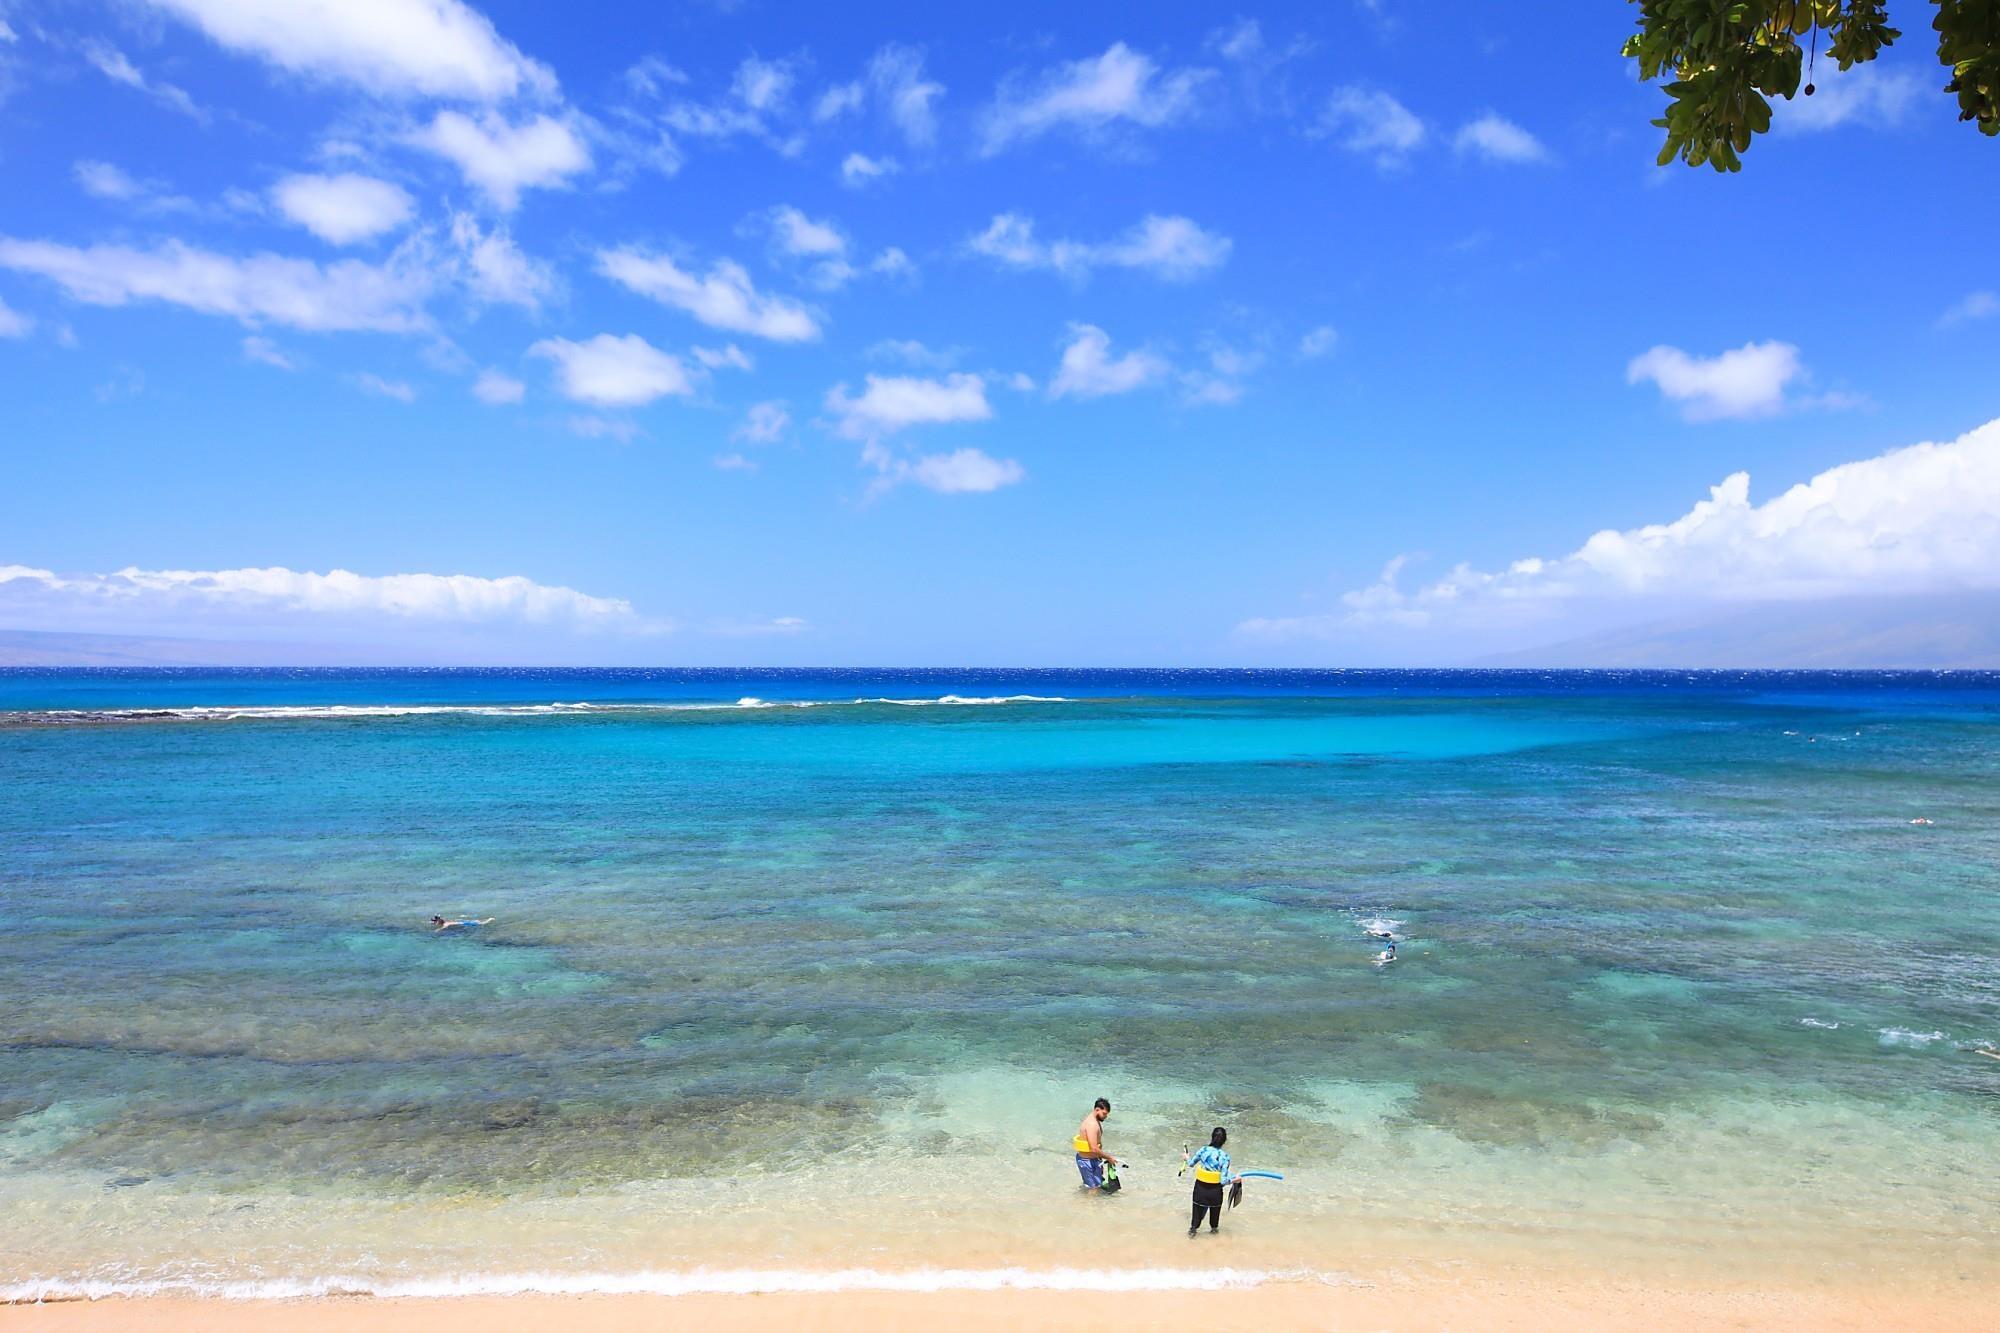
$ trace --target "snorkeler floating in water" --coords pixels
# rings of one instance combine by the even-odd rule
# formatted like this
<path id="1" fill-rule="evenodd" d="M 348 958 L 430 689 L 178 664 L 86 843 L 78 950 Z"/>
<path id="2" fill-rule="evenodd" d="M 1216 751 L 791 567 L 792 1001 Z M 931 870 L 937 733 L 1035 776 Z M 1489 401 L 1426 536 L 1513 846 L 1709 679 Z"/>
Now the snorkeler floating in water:
<path id="1" fill-rule="evenodd" d="M 434 914 L 429 920 L 434 934 L 456 929 L 472 930 L 492 923 L 496 918 L 472 919 L 455 919 L 449 920 L 440 915 Z"/>

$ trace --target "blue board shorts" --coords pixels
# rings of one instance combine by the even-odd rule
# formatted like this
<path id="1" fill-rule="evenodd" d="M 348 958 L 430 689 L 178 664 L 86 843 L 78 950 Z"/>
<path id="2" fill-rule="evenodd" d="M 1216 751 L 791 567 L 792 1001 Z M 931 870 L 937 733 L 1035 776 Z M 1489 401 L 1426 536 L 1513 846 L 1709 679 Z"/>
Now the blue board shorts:
<path id="1" fill-rule="evenodd" d="M 1079 1153 L 1075 1159 L 1084 1187 L 1093 1189 L 1100 1188 L 1104 1181 L 1104 1159 L 1087 1157 Z"/>

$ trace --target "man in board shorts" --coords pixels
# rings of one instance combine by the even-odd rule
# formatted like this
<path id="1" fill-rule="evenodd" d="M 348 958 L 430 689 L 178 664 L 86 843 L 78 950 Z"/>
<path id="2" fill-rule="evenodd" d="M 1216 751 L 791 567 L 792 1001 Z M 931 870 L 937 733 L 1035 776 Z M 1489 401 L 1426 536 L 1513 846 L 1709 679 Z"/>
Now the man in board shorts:
<path id="1" fill-rule="evenodd" d="M 1093 1109 L 1083 1119 L 1073 1142 L 1076 1163 L 1086 1191 L 1099 1191 L 1104 1185 L 1105 1164 L 1120 1165 L 1119 1159 L 1103 1150 L 1101 1138 L 1101 1124 L 1111 1113 L 1111 1102 L 1101 1097 L 1095 1100 Z"/>

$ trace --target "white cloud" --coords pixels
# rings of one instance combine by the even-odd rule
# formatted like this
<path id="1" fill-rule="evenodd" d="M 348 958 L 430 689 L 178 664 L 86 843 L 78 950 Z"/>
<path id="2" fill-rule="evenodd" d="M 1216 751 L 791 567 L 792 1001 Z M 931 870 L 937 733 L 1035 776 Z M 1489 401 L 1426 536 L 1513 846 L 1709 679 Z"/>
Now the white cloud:
<path id="1" fill-rule="evenodd" d="M 246 360 L 288 371 L 297 369 L 292 359 L 271 339 L 256 335 L 250 335 L 243 338 L 241 344 L 242 354 Z"/>
<path id="2" fill-rule="evenodd" d="M 945 93 L 944 85 L 924 77 L 924 53 L 919 49 L 890 43 L 880 49 L 871 60 L 868 75 L 890 118 L 911 145 L 921 147 L 930 145 L 936 136 L 936 121 L 933 103 Z"/>
<path id="3" fill-rule="evenodd" d="M 82 189 L 93 197 L 117 200 L 130 200 L 144 193 L 144 186 L 120 168 L 104 161 L 79 160 L 73 164 L 73 173 Z"/>
<path id="4" fill-rule="evenodd" d="M 682 99 L 665 106 L 658 115 L 661 123 L 673 132 L 693 138 L 724 139 L 742 135 L 759 137 L 784 151 L 789 143 L 771 129 L 770 121 L 788 110 L 790 93 L 796 79 L 789 61 L 769 62 L 751 55 L 736 68 L 728 99 L 709 104 Z"/>
<path id="5" fill-rule="evenodd" d="M 989 419 L 992 414 L 981 375 L 957 373 L 938 379 L 904 376 L 880 376 L 870 373 L 865 378 L 865 389 L 859 397 L 850 396 L 844 382 L 831 389 L 825 397 L 825 409 L 836 418 L 836 431 L 849 439 L 874 440 L 916 425 L 956 423 Z"/>
<path id="6" fill-rule="evenodd" d="M 552 97 L 558 87 L 553 72 L 498 35 L 489 19 L 458 0 L 288 0 L 276 5 L 262 0 L 150 0 L 157 7 L 179 15 L 224 47 L 260 58 L 288 72 L 318 80 L 345 82 L 384 96 L 459 98 L 491 102 L 526 92 Z"/>
<path id="7" fill-rule="evenodd" d="M 85 43 L 83 48 L 85 56 L 98 71 L 115 82 L 143 90 L 146 86 L 145 76 L 122 52 L 100 41 L 93 40 Z"/>
<path id="8" fill-rule="evenodd" d="M 1800 95 L 1788 101 L 1780 99 L 1773 104 L 1772 127 L 1776 132 L 1805 133 L 1825 131 L 1852 124 L 1883 128 L 1902 124 L 1911 106 L 1926 93 L 1925 83 L 1913 70 L 1882 67 L 1874 63 L 1860 64 L 1843 73 L 1831 64 L 1820 69 L 1813 97 Z"/>
<path id="9" fill-rule="evenodd" d="M 1240 62 L 1254 59 L 1264 51 L 1265 45 L 1260 24 L 1254 19 L 1239 17 L 1231 27 L 1211 33 L 1205 44 L 1227 59 Z"/>
<path id="10" fill-rule="evenodd" d="M 356 387 L 369 395 L 387 397 L 406 404 L 414 403 L 416 396 L 414 388 L 405 381 L 390 380 L 368 372 L 363 372 L 352 377 Z"/>
<path id="11" fill-rule="evenodd" d="M 1453 139 L 1454 150 L 1461 154 L 1475 154 L 1491 161 L 1511 163 L 1539 163 L 1551 160 L 1547 148 L 1528 131 L 1493 112 L 1489 111 L 1462 127 Z"/>
<path id="12" fill-rule="evenodd" d="M 1387 168 L 1399 165 L 1424 141 L 1427 131 L 1423 121 L 1387 92 L 1349 85 L 1333 90 L 1311 134 L 1334 139 L 1341 147 L 1354 152 L 1373 155 L 1380 166 Z"/>
<path id="13" fill-rule="evenodd" d="M 292 614 L 313 617 L 378 616 L 402 620 L 469 623 L 503 621 L 635 629 L 644 624 L 626 600 L 591 596 L 565 587 L 538 584 L 520 576 L 486 578 L 468 575 L 402 574 L 370 577 L 335 568 L 323 574 L 280 567 L 202 571 L 122 569 L 112 574 L 62 574 L 16 565 L 0 567 L 0 605 L 12 612 L 67 613 L 100 623 L 177 616 Z"/>
<path id="14" fill-rule="evenodd" d="M 414 215 L 414 202 L 408 193 L 394 183 L 352 173 L 333 175 L 296 174 L 280 180 L 272 189 L 272 199 L 285 217 L 333 245 L 346 245 L 372 238 L 403 225 Z"/>
<path id="15" fill-rule="evenodd" d="M 183 89 L 171 84 L 151 80 L 121 52 L 100 40 L 92 39 L 83 44 L 84 55 L 99 72 L 116 82 L 146 93 L 165 105 L 204 124 L 210 121 L 209 113 L 195 103 Z"/>
<path id="16" fill-rule="evenodd" d="M 848 242 L 832 222 L 815 221 L 791 205 L 781 205 L 771 211 L 769 216 L 774 239 L 783 253 L 793 256 L 843 255 Z"/>
<path id="17" fill-rule="evenodd" d="M 788 62 L 768 62 L 753 56 L 741 61 L 731 90 L 743 104 L 753 111 L 768 111 L 782 104 L 788 96 L 795 80 Z"/>
<path id="18" fill-rule="evenodd" d="M 921 49 L 890 43 L 875 52 L 862 78 L 828 87 L 814 103 L 813 119 L 823 124 L 862 110 L 872 90 L 880 110 L 913 147 L 928 147 L 936 138 L 936 116 L 934 104 L 945 92 L 943 85 L 925 77 L 925 55 Z M 894 163 L 878 164 L 859 154 L 852 154 L 842 172 L 850 184 L 867 175 L 894 169 Z"/>
<path id="19" fill-rule="evenodd" d="M 708 326 L 784 342 L 817 340 L 820 329 L 810 310 L 779 296 L 758 294 L 746 270 L 731 260 L 718 261 L 703 277 L 681 269 L 670 259 L 632 249 L 599 251 L 597 262 L 598 272 L 642 295 L 683 310 Z"/>
<path id="20" fill-rule="evenodd" d="M 1243 381 L 1262 367 L 1266 356 L 1259 350 L 1238 348 L 1211 338 L 1205 346 L 1209 364 L 1207 368 L 1186 370 L 1179 375 L 1184 401 L 1191 406 L 1226 406 L 1241 401 L 1245 387 Z"/>
<path id="21" fill-rule="evenodd" d="M 1073 128 L 1088 136 L 1098 136 L 1122 122 L 1151 129 L 1182 118 L 1195 108 L 1197 91 L 1210 76 L 1210 70 L 1187 68 L 1164 73 L 1152 59 L 1118 42 L 1097 57 L 1061 64 L 1030 80 L 1011 78 L 1002 84 L 982 121 L 982 150 L 989 155 L 1059 128 Z"/>
<path id="22" fill-rule="evenodd" d="M 496 369 L 489 368 L 482 371 L 472 386 L 472 393 L 480 402 L 490 405 L 507 405 L 520 403 L 525 397 L 525 383 Z"/>
<path id="23" fill-rule="evenodd" d="M 1186 281 L 1225 262 L 1233 246 L 1231 239 L 1206 231 L 1186 217 L 1150 215 L 1115 239 L 1100 243 L 1059 240 L 1044 243 L 1035 237 L 1033 220 L 1018 213 L 997 214 L 984 232 L 969 239 L 967 245 L 974 252 L 1015 268 L 1044 268 L 1078 278 L 1097 266 L 1142 269 L 1167 280 Z"/>
<path id="24" fill-rule="evenodd" d="M 85 159 L 74 162 L 72 172 L 80 187 L 92 197 L 133 204 L 151 212 L 188 212 L 194 209 L 193 202 L 182 196 L 172 194 L 161 182 L 137 179 L 121 168 L 108 162 Z"/>
<path id="25" fill-rule="evenodd" d="M 774 249 L 782 258 L 811 261 L 802 272 L 805 280 L 822 291 L 836 291 L 865 271 L 849 259 L 850 242 L 833 221 L 814 220 L 793 206 L 782 205 L 764 215 L 769 225 Z M 865 272 L 892 277 L 913 275 L 914 265 L 899 247 L 887 247 L 866 265 Z"/>
<path id="26" fill-rule="evenodd" d="M 713 456 L 712 463 L 718 470 L 754 472 L 759 470 L 759 464 L 741 453 L 731 452 Z"/>
<path id="27" fill-rule="evenodd" d="M 1763 417 L 1782 411 L 1787 405 L 1785 386 L 1806 373 L 1795 346 L 1777 341 L 1750 343 L 1712 358 L 1694 358 L 1678 348 L 1659 345 L 1634 358 L 1627 367 L 1627 383 L 1634 384 L 1651 379 L 1667 399 L 1683 404 L 1683 415 L 1690 421 Z"/>
<path id="28" fill-rule="evenodd" d="M 565 188 L 568 178 L 591 167 L 589 150 L 569 123 L 544 114 L 514 125 L 492 110 L 482 113 L 478 121 L 456 110 L 442 110 L 427 125 L 408 133 L 407 142 L 455 162 L 466 181 L 486 194 L 502 211 L 514 210 L 525 188 Z"/>
<path id="29" fill-rule="evenodd" d="M 688 84 L 689 76 L 657 55 L 646 55 L 626 70 L 624 80 L 633 91 L 645 96 L 658 96 L 668 87 Z"/>
<path id="30" fill-rule="evenodd" d="M 1322 325 L 1311 330 L 1301 337 L 1297 350 L 1297 357 L 1301 360 L 1314 360 L 1329 354 L 1335 349 L 1338 341 L 1338 333 L 1332 326 Z"/>
<path id="31" fill-rule="evenodd" d="M 18 41 L 17 34 L 4 19 L 0 19 L 0 42 L 11 43 Z"/>
<path id="32" fill-rule="evenodd" d="M 859 80 L 830 87 L 823 92 L 814 107 L 814 119 L 823 122 L 839 118 L 861 108 L 866 98 L 866 88 Z"/>
<path id="33" fill-rule="evenodd" d="M 1988 318 L 2000 313 L 2000 295 L 1990 290 L 1973 291 L 1944 313 L 1938 321 L 1939 327 L 1947 327 L 1966 322 Z"/>
<path id="34" fill-rule="evenodd" d="M 844 159 L 841 168 L 842 182 L 851 187 L 858 187 L 885 176 L 896 173 L 900 169 L 897 162 L 888 158 L 871 158 L 859 152 L 852 152 Z"/>
<path id="35" fill-rule="evenodd" d="M 534 310 L 557 290 L 554 274 L 520 250 L 503 224 L 485 232 L 471 214 L 459 213 L 452 216 L 451 237 L 466 262 L 466 284 L 477 298 L 488 303 L 517 305 Z"/>
<path id="36" fill-rule="evenodd" d="M 602 334 L 582 343 L 560 338 L 544 339 L 530 346 L 528 354 L 546 358 L 556 363 L 559 391 L 573 400 L 605 407 L 632 407 L 646 405 L 665 395 L 692 395 L 693 382 L 683 362 L 636 335 L 617 336 Z"/>
<path id="37" fill-rule="evenodd" d="M 1240 627 L 1246 632 L 1276 638 L 1328 637 L 1372 624 L 1501 624 L 1550 615 L 1556 606 L 1603 599 L 1629 607 L 1637 599 L 1765 602 L 1876 593 L 1905 595 L 2000 586 L 2000 419 L 1946 443 L 1921 443 L 1829 469 L 1759 505 L 1750 503 L 1748 473 L 1733 473 L 1682 516 L 1661 524 L 1599 531 L 1570 554 L 1550 559 L 1529 556 L 1491 573 L 1460 565 L 1442 580 L 1406 593 L 1399 586 L 1400 557 L 1374 586 L 1345 594 L 1345 610 L 1334 615 L 1252 620 Z"/>
<path id="38" fill-rule="evenodd" d="M 695 360 L 705 369 L 711 370 L 725 368 L 730 368 L 748 372 L 754 368 L 750 356 L 733 342 L 718 350 L 702 346 L 695 346 L 690 349 Z"/>
<path id="39" fill-rule="evenodd" d="M 0 338 L 21 338 L 27 336 L 34 328 L 34 321 L 29 317 L 11 309 L 4 300 L 0 300 Z"/>
<path id="40" fill-rule="evenodd" d="M 728 637 L 796 634 L 808 630 L 808 624 L 803 618 L 792 616 L 782 616 L 763 620 L 737 620 L 713 622 L 703 627 L 706 633 Z"/>
<path id="41" fill-rule="evenodd" d="M 428 325 L 421 306 L 433 282 L 419 256 L 399 253 L 380 266 L 347 259 L 323 267 L 311 261 L 263 254 L 238 259 L 170 241 L 150 251 L 115 245 L 79 247 L 0 237 L 0 267 L 39 274 L 58 283 L 76 300 L 100 306 L 119 306 L 135 300 L 158 300 L 251 323 L 269 322 L 316 332 L 363 330 L 412 333 Z"/>
<path id="42" fill-rule="evenodd" d="M 1010 459 L 995 459 L 975 448 L 960 448 L 949 453 L 922 455 L 910 461 L 904 474 L 908 479 L 940 493 L 986 493 L 1017 483 L 1025 477 L 1025 471 L 1019 463 Z"/>
<path id="43" fill-rule="evenodd" d="M 1110 339 L 1103 329 L 1087 324 L 1073 324 L 1070 329 L 1072 337 L 1062 354 L 1058 369 L 1050 384 L 1048 392 L 1051 398 L 1069 397 L 1088 398 L 1126 393 L 1156 381 L 1172 369 L 1164 359 L 1144 350 L 1135 350 L 1115 359 L 1109 355 Z"/>
<path id="44" fill-rule="evenodd" d="M 770 444 L 782 439 L 791 421 L 784 403 L 776 401 L 754 403 L 748 410 L 742 423 L 729 437 L 733 440 L 756 444 Z"/>

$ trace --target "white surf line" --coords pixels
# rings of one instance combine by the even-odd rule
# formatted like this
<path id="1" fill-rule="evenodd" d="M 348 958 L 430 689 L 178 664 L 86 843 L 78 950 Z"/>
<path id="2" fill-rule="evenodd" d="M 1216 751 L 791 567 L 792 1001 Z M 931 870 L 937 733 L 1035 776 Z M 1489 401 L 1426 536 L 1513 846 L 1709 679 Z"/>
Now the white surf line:
<path id="1" fill-rule="evenodd" d="M 1218 1268 L 1110 1270 L 1065 1268 L 1041 1270 L 1014 1267 L 986 1269 L 689 1270 L 578 1274 L 543 1273 L 455 1274 L 407 1278 L 340 1276 L 230 1280 L 171 1277 L 152 1279 L 45 1279 L 0 1286 L 0 1305 L 162 1296 L 231 1300 L 272 1300 L 341 1296 L 428 1299 L 523 1295 L 707 1295 L 869 1292 L 917 1293 L 1027 1290 L 1125 1292 L 1210 1290 L 1218 1287 L 1247 1288 L 1282 1282 L 1350 1283 L 1355 1280 L 1311 1271 Z"/>
<path id="2" fill-rule="evenodd" d="M 748 695 L 732 703 L 700 701 L 676 702 L 612 701 L 511 704 L 476 704 L 194 705 L 91 709 L 16 710 L 10 715 L 38 722 L 101 722 L 361 719 L 448 715 L 515 717 L 587 714 L 690 712 L 883 705 L 910 706 L 991 706 L 1030 703 L 1075 703 L 1067 697 L 1022 695 L 983 697 L 946 695 L 935 698 L 859 698 L 852 700 L 768 700 Z M 0 711 L 0 721 L 10 714 Z"/>

